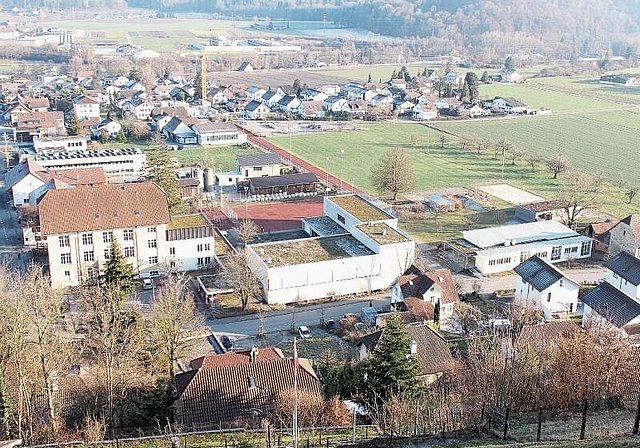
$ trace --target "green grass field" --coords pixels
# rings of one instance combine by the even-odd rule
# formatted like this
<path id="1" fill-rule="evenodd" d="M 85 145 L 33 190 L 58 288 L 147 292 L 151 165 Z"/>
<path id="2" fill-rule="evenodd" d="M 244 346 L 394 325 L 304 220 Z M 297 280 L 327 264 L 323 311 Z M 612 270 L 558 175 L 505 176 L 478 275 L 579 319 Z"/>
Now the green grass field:
<path id="1" fill-rule="evenodd" d="M 178 150 L 171 152 L 171 156 L 177 158 L 182 165 L 189 165 L 202 164 L 200 165 L 215 167 L 216 171 L 229 171 L 235 169 L 235 157 L 240 154 L 254 153 L 258 151 L 248 148 L 241 148 L 233 146 L 223 146 L 225 147 L 205 148 L 198 148 Z"/>

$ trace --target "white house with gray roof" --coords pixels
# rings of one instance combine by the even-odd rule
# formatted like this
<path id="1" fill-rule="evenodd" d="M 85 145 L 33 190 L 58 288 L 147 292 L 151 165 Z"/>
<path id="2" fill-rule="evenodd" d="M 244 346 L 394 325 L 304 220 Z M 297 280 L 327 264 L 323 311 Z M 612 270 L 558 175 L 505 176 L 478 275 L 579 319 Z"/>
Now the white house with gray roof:
<path id="1" fill-rule="evenodd" d="M 201 146 L 215 146 L 240 145 L 247 143 L 247 135 L 232 123 L 228 122 L 199 122 L 192 125 L 191 127 L 195 133 L 197 144 Z"/>
<path id="2" fill-rule="evenodd" d="M 280 176 L 283 165 L 279 155 L 272 153 L 257 153 L 255 154 L 241 154 L 236 156 L 236 171 L 240 174 L 242 179 L 246 180 L 257 177 L 270 176 Z"/>
<path id="3" fill-rule="evenodd" d="M 293 240 L 249 245 L 248 250 L 249 264 L 263 286 L 268 303 L 295 303 L 329 297 L 365 293 L 386 289 L 414 262 L 415 242 L 397 228 L 397 218 L 357 195 L 324 197 L 324 216 L 303 219 L 304 228 L 309 237 Z"/>
<path id="4" fill-rule="evenodd" d="M 625 336 L 640 336 L 640 259 L 626 252 L 621 252 L 606 263 L 607 273 L 604 281 L 580 298 L 584 302 L 583 317 L 583 322 L 587 322 L 589 319 L 604 320 L 621 331 Z"/>
<path id="5" fill-rule="evenodd" d="M 533 256 L 519 264 L 514 270 L 516 274 L 515 299 L 523 304 L 533 303 L 537 309 L 543 310 L 545 321 L 562 318 L 568 318 L 572 314 L 576 312 L 578 304 L 579 284 L 572 280 L 550 263 L 537 256 Z"/>

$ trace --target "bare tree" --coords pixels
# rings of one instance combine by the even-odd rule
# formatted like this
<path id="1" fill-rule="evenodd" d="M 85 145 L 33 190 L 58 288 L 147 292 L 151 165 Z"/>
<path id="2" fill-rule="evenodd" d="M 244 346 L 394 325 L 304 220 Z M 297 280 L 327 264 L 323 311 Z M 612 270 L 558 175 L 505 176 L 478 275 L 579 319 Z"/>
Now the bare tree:
<path id="1" fill-rule="evenodd" d="M 546 159 L 545 158 L 544 162 L 547 167 L 553 174 L 553 179 L 557 179 L 559 174 L 568 171 L 571 167 L 571 162 L 569 158 L 563 155 L 559 154 Z"/>
<path id="2" fill-rule="evenodd" d="M 636 196 L 640 190 L 640 187 L 636 185 L 630 185 L 626 187 L 625 191 L 625 195 L 628 199 L 628 203 L 631 204 L 631 203 Z"/>
<path id="3" fill-rule="evenodd" d="M 245 249 L 234 255 L 226 257 L 223 264 L 223 270 L 221 274 L 225 280 L 234 290 L 241 302 L 242 309 L 246 310 L 250 300 L 262 298 L 262 292 L 260 283 L 248 264 L 248 255 Z"/>
<path id="4" fill-rule="evenodd" d="M 439 141 L 441 145 L 441 149 L 444 149 L 444 146 L 447 140 L 447 138 L 445 134 L 443 133 L 441 133 L 439 137 Z"/>
<path id="5" fill-rule="evenodd" d="M 564 219 L 566 225 L 573 228 L 578 218 L 585 210 L 593 208 L 598 204 L 599 198 L 604 180 L 601 176 L 592 176 L 582 172 L 574 170 L 569 172 L 562 185 L 559 196 L 564 213 Z"/>
<path id="6" fill-rule="evenodd" d="M 175 365 L 178 359 L 192 354 L 194 348 L 197 343 L 197 336 L 204 328 L 204 320 L 201 314 L 196 311 L 193 293 L 189 291 L 186 278 L 180 274 L 171 274 L 163 285 L 159 288 L 153 303 L 153 316 L 149 324 L 149 328 L 155 350 L 155 355 L 164 367 L 169 378 L 174 379 L 175 373 Z"/>
<path id="7" fill-rule="evenodd" d="M 473 143 L 473 138 L 467 135 L 461 135 L 460 138 L 461 149 L 464 151 L 471 147 Z"/>
<path id="8" fill-rule="evenodd" d="M 511 159 L 511 165 L 516 165 L 516 160 L 522 158 L 524 155 L 524 151 L 518 147 L 514 145 L 511 145 L 508 150 L 509 156 Z"/>
<path id="9" fill-rule="evenodd" d="M 418 146 L 420 139 L 419 135 L 417 132 L 413 132 L 410 137 L 412 146 L 416 147 L 417 146 Z"/>
<path id="10" fill-rule="evenodd" d="M 527 158 L 527 162 L 531 167 L 532 171 L 535 172 L 537 167 L 542 163 L 544 162 L 544 158 L 540 155 L 539 154 L 535 154 L 533 155 L 532 155 Z"/>
<path id="11" fill-rule="evenodd" d="M 482 318 L 482 314 L 479 309 L 474 306 L 463 302 L 455 303 L 450 322 L 452 326 L 458 330 L 464 335 L 466 336 L 480 329 L 480 322 Z"/>
<path id="12" fill-rule="evenodd" d="M 410 191 L 414 185 L 414 176 L 413 165 L 407 153 L 401 147 L 392 147 L 380 158 L 374 167 L 371 174 L 371 180 L 375 188 L 381 193 L 392 193 L 394 202 L 396 200 L 399 193 Z"/>
<path id="13" fill-rule="evenodd" d="M 243 243 L 245 245 L 249 244 L 256 236 L 260 230 L 253 220 L 245 219 L 240 222 L 240 223 L 236 230 L 240 239 Z"/>
<path id="14" fill-rule="evenodd" d="M 468 210 L 463 214 L 463 219 L 465 223 L 468 227 L 468 230 L 471 230 L 474 225 L 478 222 L 479 218 L 479 214 L 470 210 Z"/>

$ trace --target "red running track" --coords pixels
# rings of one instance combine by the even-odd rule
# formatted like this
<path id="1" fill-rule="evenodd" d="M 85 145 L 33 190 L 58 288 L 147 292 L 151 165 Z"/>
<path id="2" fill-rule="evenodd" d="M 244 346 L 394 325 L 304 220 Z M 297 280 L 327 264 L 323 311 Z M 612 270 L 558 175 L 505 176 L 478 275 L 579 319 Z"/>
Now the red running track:
<path id="1" fill-rule="evenodd" d="M 341 180 L 335 176 L 316 166 L 300 158 L 280 147 L 271 143 L 265 139 L 257 136 L 249 131 L 245 130 L 249 141 L 265 150 L 279 155 L 284 160 L 291 160 L 293 164 L 297 166 L 304 171 L 314 173 L 320 180 L 324 182 L 328 179 L 330 185 L 336 186 L 339 188 Z M 365 193 L 353 185 L 342 180 L 342 192 L 352 192 L 364 195 Z"/>

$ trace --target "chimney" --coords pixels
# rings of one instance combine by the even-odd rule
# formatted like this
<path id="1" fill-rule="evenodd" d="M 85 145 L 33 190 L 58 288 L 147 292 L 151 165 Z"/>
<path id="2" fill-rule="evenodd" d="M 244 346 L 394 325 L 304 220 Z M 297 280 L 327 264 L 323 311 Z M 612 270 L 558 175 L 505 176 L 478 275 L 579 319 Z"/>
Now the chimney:
<path id="1" fill-rule="evenodd" d="M 257 357 L 259 353 L 259 349 L 255 346 L 253 346 L 250 352 L 250 361 L 251 363 L 255 363 L 257 359 Z"/>
<path id="2" fill-rule="evenodd" d="M 417 341 L 411 339 L 409 348 L 410 350 L 410 354 L 412 355 L 416 355 L 417 353 Z"/>

